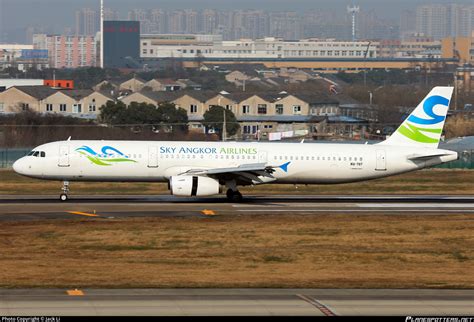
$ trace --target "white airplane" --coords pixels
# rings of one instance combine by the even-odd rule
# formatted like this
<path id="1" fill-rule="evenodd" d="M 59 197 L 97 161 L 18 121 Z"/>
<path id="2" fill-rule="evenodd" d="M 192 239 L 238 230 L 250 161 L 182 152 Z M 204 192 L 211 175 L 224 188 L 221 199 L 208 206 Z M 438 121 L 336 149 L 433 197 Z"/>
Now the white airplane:
<path id="1" fill-rule="evenodd" d="M 93 141 L 71 140 L 48 143 L 37 147 L 26 156 L 16 161 L 13 166 L 14 171 L 25 176 L 41 179 L 64 181 L 60 201 L 68 201 L 69 181 L 148 182 L 168 182 L 171 194 L 177 196 L 210 196 L 219 194 L 222 188 L 226 186 L 228 200 L 239 202 L 243 198 L 237 187 L 242 186 L 270 183 L 295 184 L 321 184 L 348 183 L 396 175 L 455 160 L 459 157 L 457 152 L 437 149 L 453 91 L 453 87 L 435 87 L 387 141 L 371 145 L 349 144 L 262 143 L 258 142 L 187 142 L 153 141 Z"/>

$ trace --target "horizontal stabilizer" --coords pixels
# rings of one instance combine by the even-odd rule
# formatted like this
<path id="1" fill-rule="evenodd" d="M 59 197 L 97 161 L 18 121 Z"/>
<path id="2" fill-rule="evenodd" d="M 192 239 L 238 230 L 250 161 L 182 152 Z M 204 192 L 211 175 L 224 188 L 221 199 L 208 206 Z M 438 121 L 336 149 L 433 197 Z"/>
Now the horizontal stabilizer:
<path id="1" fill-rule="evenodd" d="M 421 161 L 437 157 L 441 157 L 450 155 L 452 154 L 446 153 L 435 153 L 433 154 L 413 154 L 415 155 L 408 156 L 408 160 L 416 161 L 417 160 Z"/>

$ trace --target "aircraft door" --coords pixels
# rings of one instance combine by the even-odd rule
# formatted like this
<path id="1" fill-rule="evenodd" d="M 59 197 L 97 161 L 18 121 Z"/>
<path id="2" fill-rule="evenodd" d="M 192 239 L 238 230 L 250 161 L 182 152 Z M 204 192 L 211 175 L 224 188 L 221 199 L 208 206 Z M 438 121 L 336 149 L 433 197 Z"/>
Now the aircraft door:
<path id="1" fill-rule="evenodd" d="M 68 167 L 70 166 L 69 159 L 69 146 L 65 146 L 67 145 L 63 146 L 60 146 L 59 153 L 58 167 Z"/>
<path id="2" fill-rule="evenodd" d="M 158 148 L 156 147 L 149 147 L 148 154 L 148 167 L 151 168 L 157 168 L 158 166 Z"/>
<path id="3" fill-rule="evenodd" d="M 381 171 L 386 171 L 386 154 L 385 150 L 376 150 L 376 169 L 374 170 Z"/>

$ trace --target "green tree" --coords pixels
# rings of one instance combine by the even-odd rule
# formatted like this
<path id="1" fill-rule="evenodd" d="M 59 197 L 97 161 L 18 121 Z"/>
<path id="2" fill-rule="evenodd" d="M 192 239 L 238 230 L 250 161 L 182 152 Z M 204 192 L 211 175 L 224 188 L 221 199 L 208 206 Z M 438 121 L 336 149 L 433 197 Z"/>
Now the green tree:
<path id="1" fill-rule="evenodd" d="M 161 121 L 161 124 L 170 126 L 169 130 L 170 129 L 174 129 L 182 132 L 187 132 L 188 128 L 188 121 L 187 110 L 180 108 L 176 108 L 175 104 L 166 102 L 158 104 L 157 112 Z"/>
<path id="2" fill-rule="evenodd" d="M 209 110 L 204 113 L 204 121 L 201 123 L 206 127 L 215 129 L 222 135 L 223 129 L 224 111 L 225 109 L 226 131 L 227 135 L 231 136 L 236 134 L 240 127 L 238 123 L 234 113 L 230 110 L 224 108 L 224 107 L 216 105 L 212 105 Z"/>
<path id="3" fill-rule="evenodd" d="M 123 102 L 119 101 L 117 102 L 109 101 L 99 109 L 100 113 L 99 120 L 104 123 L 111 125 L 124 124 L 127 119 L 127 106 Z"/>
<path id="4" fill-rule="evenodd" d="M 180 108 L 176 108 L 175 104 L 169 103 L 161 103 L 158 107 L 154 105 L 146 103 L 141 103 L 133 102 L 127 107 L 124 103 L 120 101 L 116 103 L 109 101 L 108 103 L 100 108 L 100 121 L 112 125 L 121 125 L 125 124 L 142 125 L 150 125 L 154 128 L 159 127 L 164 127 L 170 131 L 177 130 L 175 131 L 186 132 L 188 128 L 187 127 L 188 119 L 186 110 Z"/>
<path id="5" fill-rule="evenodd" d="M 152 125 L 160 123 L 163 120 L 155 105 L 143 103 L 132 102 L 126 110 L 126 119 L 129 124 L 152 124 Z"/>

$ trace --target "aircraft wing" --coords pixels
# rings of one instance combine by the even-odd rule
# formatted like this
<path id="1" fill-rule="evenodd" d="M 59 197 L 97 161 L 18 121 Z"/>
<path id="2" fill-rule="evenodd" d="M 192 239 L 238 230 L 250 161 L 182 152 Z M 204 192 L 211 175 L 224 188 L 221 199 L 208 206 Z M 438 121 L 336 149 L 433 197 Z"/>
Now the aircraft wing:
<path id="1" fill-rule="evenodd" d="M 254 163 L 252 164 L 246 164 L 235 167 L 223 168 L 199 169 L 191 169 L 179 175 L 190 175 L 207 176 L 212 177 L 217 179 L 228 180 L 235 180 L 239 184 L 253 184 L 254 182 L 259 183 L 265 183 L 260 177 L 265 177 L 271 179 L 275 179 L 273 173 L 277 167 L 269 166 L 264 163 Z"/>

